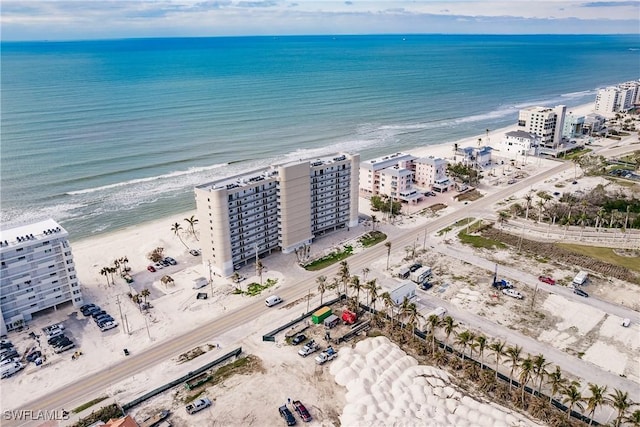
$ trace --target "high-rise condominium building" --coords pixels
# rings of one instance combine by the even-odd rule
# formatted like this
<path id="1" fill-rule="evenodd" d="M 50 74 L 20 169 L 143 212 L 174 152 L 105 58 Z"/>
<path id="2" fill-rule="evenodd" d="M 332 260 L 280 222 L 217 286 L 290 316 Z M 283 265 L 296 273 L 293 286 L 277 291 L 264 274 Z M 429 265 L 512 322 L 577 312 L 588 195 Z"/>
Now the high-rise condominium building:
<path id="1" fill-rule="evenodd" d="M 599 89 L 596 96 L 594 112 L 610 116 L 618 112 L 626 112 L 640 102 L 640 81 L 629 81 L 618 85 Z"/>
<path id="2" fill-rule="evenodd" d="M 197 186 L 195 192 L 203 259 L 213 273 L 226 277 L 232 274 L 235 268 L 251 263 L 259 256 L 278 249 L 287 254 L 313 242 L 314 238 L 335 229 L 358 225 L 358 175 L 359 155 L 337 154 L 329 157 L 289 163 Z"/>
<path id="3" fill-rule="evenodd" d="M 564 123 L 564 119 L 566 112 L 566 106 L 559 105 L 554 108 L 542 107 L 532 107 L 525 109 L 519 111 L 518 126 L 518 130 L 536 134 L 540 139 L 541 146 L 548 148 L 556 149 L 562 142 L 562 134 Z"/>
<path id="4" fill-rule="evenodd" d="M 71 301 L 76 308 L 84 304 L 68 239 L 68 232 L 52 219 L 43 221 L 0 231 L 0 258 L 1 262 L 0 287 L 1 334 L 20 326 L 25 322 L 31 320 L 34 313 Z"/>

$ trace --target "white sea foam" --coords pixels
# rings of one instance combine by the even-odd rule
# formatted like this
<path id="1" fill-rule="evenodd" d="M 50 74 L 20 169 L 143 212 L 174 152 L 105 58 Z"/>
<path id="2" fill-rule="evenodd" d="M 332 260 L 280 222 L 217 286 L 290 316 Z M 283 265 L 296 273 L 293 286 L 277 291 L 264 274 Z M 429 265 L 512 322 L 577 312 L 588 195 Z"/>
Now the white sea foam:
<path id="1" fill-rule="evenodd" d="M 129 186 L 137 184 L 151 182 L 163 179 L 169 179 L 216 169 L 229 165 L 226 163 L 222 164 L 218 164 L 202 167 L 194 167 L 181 171 L 176 171 L 161 175 L 130 180 L 106 185 L 102 186 L 68 192 L 65 194 L 72 195 L 77 195 L 97 192 L 125 186 Z"/>

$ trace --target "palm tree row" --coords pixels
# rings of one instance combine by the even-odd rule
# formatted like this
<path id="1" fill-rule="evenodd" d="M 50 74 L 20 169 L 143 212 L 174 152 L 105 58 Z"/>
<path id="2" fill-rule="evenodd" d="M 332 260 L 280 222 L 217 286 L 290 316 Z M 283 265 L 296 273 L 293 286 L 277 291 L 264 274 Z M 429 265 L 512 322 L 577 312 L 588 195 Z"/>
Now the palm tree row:
<path id="1" fill-rule="evenodd" d="M 437 366 L 449 365 L 457 370 L 464 368 L 465 377 L 479 382 L 480 388 L 485 391 L 493 391 L 497 397 L 502 396 L 523 409 L 528 410 L 535 416 L 550 421 L 553 417 L 552 401 L 555 395 L 560 395 L 558 401 L 565 405 L 567 409 L 565 420 L 569 420 L 574 409 L 590 417 L 590 424 L 597 409 L 609 405 L 618 412 L 613 425 L 617 427 L 625 423 L 640 427 L 640 409 L 629 412 L 630 407 L 638 404 L 631 401 L 627 393 L 617 389 L 607 394 L 608 387 L 588 383 L 589 395 L 585 396 L 581 391 L 582 387 L 578 381 L 569 381 L 557 365 L 554 370 L 542 354 L 525 356 L 521 346 L 509 346 L 506 342 L 498 340 L 490 342 L 484 335 L 468 330 L 457 331 L 458 326 L 450 315 L 442 319 L 436 315 L 431 315 L 426 320 L 426 342 L 418 345 L 420 355 L 430 355 Z M 413 339 L 407 339 L 407 326 L 411 332 L 422 317 L 414 304 L 405 299 L 402 304 L 395 304 L 387 292 L 380 295 L 385 305 L 385 313 L 390 321 L 391 337 L 410 347 L 417 335 L 412 333 Z M 506 362 L 509 366 L 509 376 L 507 388 L 502 391 L 499 386 L 499 368 Z M 495 375 L 485 370 L 484 358 L 486 349 L 493 353 Z M 459 357 L 451 358 L 447 355 L 451 335 Z M 549 388 L 549 400 L 543 399 L 541 393 L 543 385 Z M 377 312 L 375 316 L 379 325 L 385 325 L 383 313 Z M 397 325 L 401 325 L 401 319 L 405 322 L 400 331 L 400 336 L 392 335 Z M 436 335 L 441 328 L 445 342 L 441 345 Z M 564 421 L 555 420 L 552 425 L 565 425 Z M 474 352 L 480 362 L 474 361 Z"/>

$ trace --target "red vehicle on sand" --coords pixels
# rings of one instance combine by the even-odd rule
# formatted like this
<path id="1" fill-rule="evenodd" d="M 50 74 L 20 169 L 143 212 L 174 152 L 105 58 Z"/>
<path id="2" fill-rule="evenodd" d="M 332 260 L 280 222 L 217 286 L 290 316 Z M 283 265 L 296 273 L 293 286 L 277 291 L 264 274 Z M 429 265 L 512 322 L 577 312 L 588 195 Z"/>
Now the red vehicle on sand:
<path id="1" fill-rule="evenodd" d="M 539 276 L 539 280 L 542 282 L 546 283 L 550 285 L 555 285 L 555 281 L 553 278 L 546 276 Z"/>

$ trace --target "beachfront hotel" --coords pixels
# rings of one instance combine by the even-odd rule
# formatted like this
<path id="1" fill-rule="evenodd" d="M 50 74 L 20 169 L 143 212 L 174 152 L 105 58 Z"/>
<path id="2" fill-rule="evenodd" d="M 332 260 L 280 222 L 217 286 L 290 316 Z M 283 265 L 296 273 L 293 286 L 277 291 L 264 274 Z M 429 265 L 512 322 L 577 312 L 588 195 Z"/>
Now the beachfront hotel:
<path id="1" fill-rule="evenodd" d="M 60 305 L 71 301 L 74 307 L 79 307 L 84 303 L 76 273 L 74 261 L 68 239 L 68 232 L 52 219 L 0 231 L 0 258 L 1 262 L 0 277 L 0 336 L 32 319 L 33 314 L 51 308 L 55 309 Z"/>
<path id="2" fill-rule="evenodd" d="M 327 157 L 283 164 L 201 185 L 195 188 L 195 195 L 202 247 L 203 262 L 210 268 L 211 273 L 226 277 L 232 275 L 235 269 L 254 262 L 259 256 L 276 251 L 290 253 L 312 243 L 314 239 L 327 232 L 341 228 L 352 227 L 358 225 L 358 175 L 359 155 L 337 154 Z"/>
<path id="3" fill-rule="evenodd" d="M 618 112 L 625 112 L 635 107 L 635 105 L 640 104 L 640 81 L 628 81 L 620 84 L 616 86 L 612 86 L 604 88 L 598 90 L 596 97 L 594 109 L 595 113 L 603 114 L 607 116 L 611 116 Z"/>
<path id="4" fill-rule="evenodd" d="M 559 105 L 553 108 L 545 107 L 532 107 L 525 109 L 519 111 L 518 124 L 518 130 L 529 133 L 533 133 L 540 137 L 540 146 L 556 150 L 562 142 L 562 135 L 566 110 L 566 106 Z"/>

